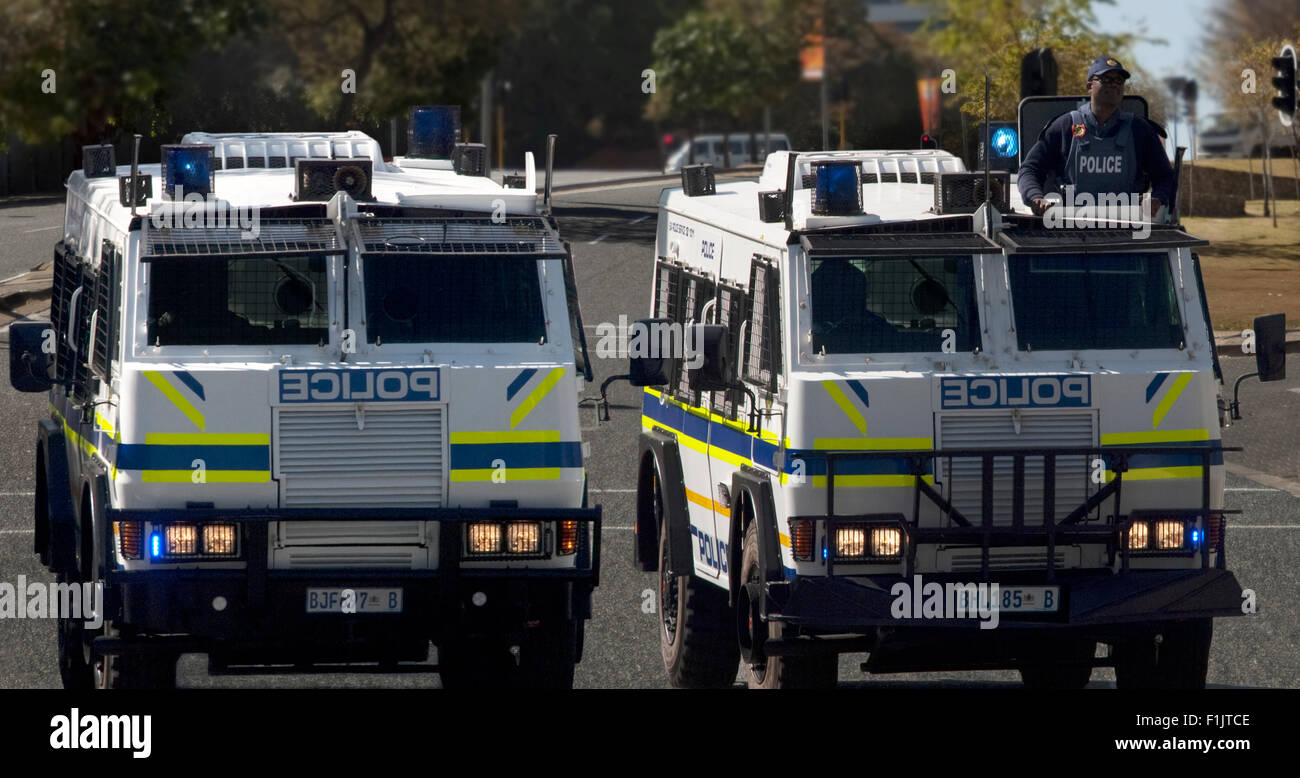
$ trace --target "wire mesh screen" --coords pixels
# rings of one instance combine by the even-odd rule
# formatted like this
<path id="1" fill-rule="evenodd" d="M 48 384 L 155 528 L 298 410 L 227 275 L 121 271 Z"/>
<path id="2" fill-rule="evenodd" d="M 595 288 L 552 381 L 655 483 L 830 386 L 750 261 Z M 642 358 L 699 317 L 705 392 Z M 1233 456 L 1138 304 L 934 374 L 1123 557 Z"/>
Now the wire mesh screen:
<path id="1" fill-rule="evenodd" d="M 941 352 L 946 330 L 952 330 L 955 349 L 966 352 L 981 344 L 974 290 L 973 264 L 970 257 L 901 257 L 852 258 L 814 258 L 810 259 L 812 299 L 812 343 L 814 350 L 829 353 L 874 353 Z"/>
<path id="2" fill-rule="evenodd" d="M 1166 253 L 1122 254 L 1071 254 L 1032 256 L 1012 255 L 1008 261 L 1019 348 L 1023 350 L 1177 348 L 1184 335 L 1174 286 Z"/>
<path id="3" fill-rule="evenodd" d="M 683 290 L 680 322 L 682 326 L 683 346 L 683 356 L 690 356 L 687 352 L 691 343 L 688 331 L 685 327 L 687 323 L 703 323 L 702 315 L 705 304 L 714 297 L 714 283 L 708 278 L 687 272 L 683 272 L 682 279 Z M 701 406 L 701 392 L 694 388 L 692 378 L 693 372 L 682 367 L 678 372 L 676 397 L 693 406 Z M 683 364 L 685 359 L 676 359 L 677 364 Z"/>
<path id="4" fill-rule="evenodd" d="M 734 345 L 739 343 L 741 325 L 747 318 L 749 301 L 745 291 L 738 287 L 726 284 L 721 284 L 717 286 L 716 322 L 728 328 L 729 342 Z M 729 419 L 736 419 L 738 409 L 743 401 L 744 393 L 737 388 L 722 392 L 713 392 L 712 406 L 715 411 Z"/>
<path id="5" fill-rule="evenodd" d="M 653 318 L 665 318 L 674 322 L 679 321 L 678 308 L 680 301 L 679 289 L 681 272 L 679 267 L 660 260 L 656 264 L 655 295 Z"/>
<path id="6" fill-rule="evenodd" d="M 363 256 L 368 342 L 433 343 L 542 343 L 546 333 L 537 257 L 493 256 L 408 256 L 379 254 Z"/>
<path id="7" fill-rule="evenodd" d="M 748 329 L 742 374 L 745 380 L 758 384 L 770 391 L 776 391 L 777 386 L 776 377 L 781 371 L 780 351 L 779 285 L 778 270 L 767 260 L 756 255 L 751 263 L 750 287 L 751 293 L 751 315 Z"/>
<path id="8" fill-rule="evenodd" d="M 323 344 L 329 338 L 328 277 L 326 256 L 219 258 L 188 262 L 171 261 L 152 264 L 149 282 L 148 340 L 151 345 L 256 345 Z"/>
<path id="9" fill-rule="evenodd" d="M 82 280 L 82 266 L 64 244 L 60 243 L 56 246 L 52 275 L 51 319 L 56 334 L 55 374 L 57 382 L 66 383 L 74 377 L 74 350 L 68 342 L 68 335 L 70 319 L 69 314 L 74 292 L 80 287 Z"/>

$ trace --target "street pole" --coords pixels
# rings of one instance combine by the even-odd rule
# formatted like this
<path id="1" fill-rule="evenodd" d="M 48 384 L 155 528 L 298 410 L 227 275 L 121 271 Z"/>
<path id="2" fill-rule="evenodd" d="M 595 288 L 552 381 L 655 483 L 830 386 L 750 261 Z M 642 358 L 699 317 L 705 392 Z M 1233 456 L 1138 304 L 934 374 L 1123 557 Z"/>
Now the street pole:
<path id="1" fill-rule="evenodd" d="M 827 70 L 824 63 L 820 87 L 820 100 L 822 135 L 822 151 L 829 150 L 828 95 Z"/>
<path id="2" fill-rule="evenodd" d="M 487 159 L 491 159 L 492 144 L 491 119 L 493 72 L 489 71 L 481 80 L 480 91 L 479 132 L 480 140 L 487 148 Z"/>

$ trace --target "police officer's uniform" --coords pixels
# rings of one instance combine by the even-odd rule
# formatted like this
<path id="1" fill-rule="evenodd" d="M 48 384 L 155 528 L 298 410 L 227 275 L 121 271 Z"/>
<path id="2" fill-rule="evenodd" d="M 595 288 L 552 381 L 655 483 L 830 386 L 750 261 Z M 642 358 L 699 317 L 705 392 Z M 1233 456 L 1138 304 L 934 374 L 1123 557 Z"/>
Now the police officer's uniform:
<path id="1" fill-rule="evenodd" d="M 1150 180 L 1153 195 L 1167 205 L 1173 202 L 1175 179 L 1162 142 L 1151 123 L 1132 113 L 1118 110 L 1102 125 L 1092 111 L 1089 102 L 1049 123 L 1026 156 L 1018 175 L 1017 182 L 1023 201 L 1029 203 L 1048 192 L 1052 176 L 1059 185 L 1072 184 L 1076 194 L 1121 194 L 1140 193 Z M 1127 78 L 1129 74 L 1113 58 L 1099 57 L 1088 70 L 1088 79 L 1106 72 L 1118 71 Z"/>

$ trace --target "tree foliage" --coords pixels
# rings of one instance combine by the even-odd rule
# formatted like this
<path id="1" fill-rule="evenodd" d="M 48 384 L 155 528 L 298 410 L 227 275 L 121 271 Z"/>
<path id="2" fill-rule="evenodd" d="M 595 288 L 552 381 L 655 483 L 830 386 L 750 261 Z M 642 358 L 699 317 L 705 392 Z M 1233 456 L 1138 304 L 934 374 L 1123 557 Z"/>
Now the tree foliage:
<path id="1" fill-rule="evenodd" d="M 1135 37 L 1132 33 L 1112 35 L 1096 32 L 1091 0 L 943 0 L 922 32 L 922 40 L 931 53 L 929 65 L 935 78 L 948 68 L 954 70 L 957 92 L 964 100 L 962 110 L 977 117 L 984 114 L 984 73 L 990 76 L 990 116 L 997 118 L 1015 118 L 1020 97 L 1020 63 L 1026 54 L 1041 47 L 1051 48 L 1059 69 L 1058 94 L 1085 94 L 1085 73 L 1093 58 L 1106 53 L 1128 61 L 1127 52 Z M 1128 69 L 1135 74 L 1133 88 L 1155 92 L 1156 84 L 1142 85 L 1141 71 L 1129 63 Z"/>

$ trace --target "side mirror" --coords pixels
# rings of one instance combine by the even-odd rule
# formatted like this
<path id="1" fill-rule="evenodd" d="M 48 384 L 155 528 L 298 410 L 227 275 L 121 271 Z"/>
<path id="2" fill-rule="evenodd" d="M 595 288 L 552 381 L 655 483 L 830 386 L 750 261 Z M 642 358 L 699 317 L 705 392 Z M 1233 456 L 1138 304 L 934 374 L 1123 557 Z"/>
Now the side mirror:
<path id="1" fill-rule="evenodd" d="M 736 381 L 730 358 L 729 335 L 727 326 L 716 324 L 692 324 L 687 331 L 687 354 L 685 367 L 691 371 L 691 388 L 703 391 L 725 391 L 735 387 Z"/>
<path id="2" fill-rule="evenodd" d="M 44 392 L 52 388 L 53 382 L 49 374 L 53 361 L 55 337 L 52 325 L 47 322 L 15 322 L 9 327 L 9 354 L 10 382 L 14 389 L 21 392 Z"/>
<path id="3" fill-rule="evenodd" d="M 628 334 L 629 371 L 628 376 L 629 383 L 634 387 L 663 386 L 670 382 L 669 375 L 672 358 L 679 356 L 674 350 L 671 338 L 673 328 L 669 319 L 663 318 L 637 320 L 632 324 Z"/>
<path id="4" fill-rule="evenodd" d="M 1255 317 L 1254 326 L 1257 367 L 1260 382 L 1280 380 L 1286 378 L 1285 351 L 1285 313 Z"/>

